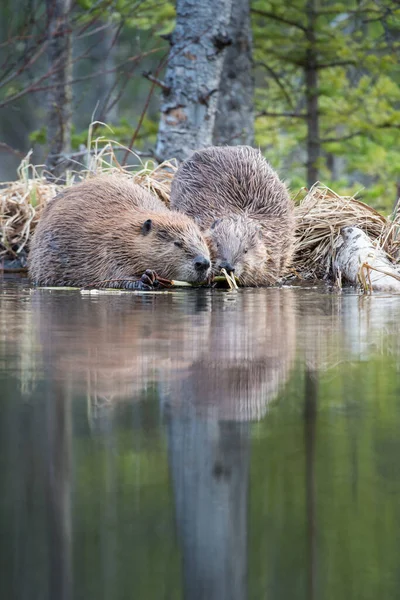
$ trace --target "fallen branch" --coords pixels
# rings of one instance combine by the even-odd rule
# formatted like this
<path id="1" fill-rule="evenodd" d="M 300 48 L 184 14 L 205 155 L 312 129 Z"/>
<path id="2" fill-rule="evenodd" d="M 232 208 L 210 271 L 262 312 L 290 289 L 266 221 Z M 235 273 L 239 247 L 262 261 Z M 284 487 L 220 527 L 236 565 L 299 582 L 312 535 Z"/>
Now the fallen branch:
<path id="1" fill-rule="evenodd" d="M 396 291 L 400 292 L 400 272 L 390 260 L 385 252 L 381 249 L 375 246 L 369 236 L 360 229 L 356 227 L 346 226 L 341 229 L 341 235 L 343 242 L 338 249 L 334 261 L 334 269 L 338 275 L 340 274 L 349 282 L 354 285 L 361 285 L 365 291 Z"/>

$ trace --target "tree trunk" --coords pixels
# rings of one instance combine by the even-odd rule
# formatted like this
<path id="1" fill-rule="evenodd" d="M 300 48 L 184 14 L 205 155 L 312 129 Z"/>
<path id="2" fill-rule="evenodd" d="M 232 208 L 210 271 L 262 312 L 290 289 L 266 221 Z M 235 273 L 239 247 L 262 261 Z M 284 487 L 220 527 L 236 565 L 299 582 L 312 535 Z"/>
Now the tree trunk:
<path id="1" fill-rule="evenodd" d="M 109 124 L 117 123 L 118 117 L 118 108 L 116 100 L 116 86 L 117 82 L 116 71 L 116 64 L 117 40 L 118 30 L 116 26 L 110 21 L 106 27 L 99 33 L 98 43 L 92 52 L 96 71 L 105 71 L 96 78 L 94 93 L 94 107 L 97 99 L 98 104 L 94 119 Z"/>
<path id="2" fill-rule="evenodd" d="M 232 42 L 225 52 L 214 132 L 213 144 L 217 145 L 232 144 L 237 145 L 241 144 L 254 145 L 254 79 L 252 69 L 252 37 L 250 17 L 250 5 L 249 0 L 236 0 L 232 6 L 232 14 L 228 34 Z"/>
<path id="3" fill-rule="evenodd" d="M 48 37 L 49 41 L 48 50 L 49 69 L 50 73 L 49 82 L 50 88 L 48 94 L 47 137 L 48 145 L 48 156 L 46 162 L 46 167 L 52 176 L 59 177 L 65 170 L 67 163 L 61 156 L 70 153 L 71 135 L 71 107 L 72 95 L 71 82 L 72 70 L 71 31 L 69 21 L 71 6 L 71 0 L 46 0 L 48 24 Z"/>
<path id="4" fill-rule="evenodd" d="M 306 53 L 305 70 L 306 101 L 307 109 L 307 184 L 310 189 L 318 179 L 318 160 L 320 156 L 320 142 L 319 125 L 318 102 L 318 71 L 315 29 L 316 23 L 316 0 L 308 0 L 306 7 L 307 19 L 306 38 L 308 46 Z"/>
<path id="5" fill-rule="evenodd" d="M 182 555 L 184 590 L 183 597 L 188 600 L 246 600 L 248 587 L 247 539 L 249 495 L 250 436 L 249 423 L 219 422 L 215 420 L 198 418 L 188 410 L 189 415 L 171 415 L 168 427 L 168 446 L 175 501 L 176 522 Z"/>
<path id="6" fill-rule="evenodd" d="M 305 477 L 306 499 L 307 544 L 307 585 L 308 591 L 307 596 L 308 600 L 314 600 L 316 596 L 317 546 L 316 500 L 316 486 L 315 467 L 316 445 L 316 431 L 318 388 L 318 377 L 317 372 L 312 370 L 307 367 L 305 374 L 304 428 L 305 442 Z"/>
<path id="7" fill-rule="evenodd" d="M 162 106 L 156 150 L 157 158 L 162 160 L 174 158 L 184 160 L 197 148 L 212 145 L 216 110 L 224 58 L 225 48 L 230 42 L 227 34 L 232 6 L 232 0 L 178 0 L 176 28 L 171 40 L 171 48 L 165 81 L 167 88 L 163 93 L 164 100 Z"/>

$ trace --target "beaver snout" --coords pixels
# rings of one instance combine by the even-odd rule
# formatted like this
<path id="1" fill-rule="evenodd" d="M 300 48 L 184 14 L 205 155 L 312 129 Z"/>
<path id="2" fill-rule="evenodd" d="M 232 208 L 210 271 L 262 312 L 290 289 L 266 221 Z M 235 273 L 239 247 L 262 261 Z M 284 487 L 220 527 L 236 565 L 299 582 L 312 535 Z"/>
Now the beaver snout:
<path id="1" fill-rule="evenodd" d="M 219 266 L 220 266 L 220 269 L 224 269 L 229 273 L 234 273 L 235 271 L 235 267 L 231 265 L 232 264 L 227 261 L 222 261 Z"/>
<path id="2" fill-rule="evenodd" d="M 197 271 L 202 272 L 206 271 L 210 268 L 211 264 L 209 260 L 206 257 L 199 255 L 194 259 L 194 264 Z"/>

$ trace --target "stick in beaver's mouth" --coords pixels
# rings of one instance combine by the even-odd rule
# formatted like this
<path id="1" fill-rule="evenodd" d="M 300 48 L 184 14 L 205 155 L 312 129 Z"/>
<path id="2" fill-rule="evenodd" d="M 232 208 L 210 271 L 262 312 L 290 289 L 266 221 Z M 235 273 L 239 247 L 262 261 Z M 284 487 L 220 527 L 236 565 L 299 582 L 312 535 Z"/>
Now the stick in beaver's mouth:
<path id="1" fill-rule="evenodd" d="M 231 289 L 239 289 L 234 276 L 232 272 L 228 274 L 229 273 L 225 270 L 227 269 L 222 268 L 221 271 L 225 277 L 227 281 L 230 288 Z"/>

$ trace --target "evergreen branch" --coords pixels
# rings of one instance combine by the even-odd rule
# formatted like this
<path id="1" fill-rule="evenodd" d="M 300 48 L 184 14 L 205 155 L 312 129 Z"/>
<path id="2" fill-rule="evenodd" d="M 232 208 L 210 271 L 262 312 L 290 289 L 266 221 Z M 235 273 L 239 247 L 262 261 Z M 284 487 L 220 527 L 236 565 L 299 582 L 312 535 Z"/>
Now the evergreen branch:
<path id="1" fill-rule="evenodd" d="M 354 132 L 344 136 L 329 138 L 321 138 L 321 144 L 330 143 L 334 143 L 343 142 L 354 138 L 360 136 L 367 136 L 374 131 L 366 131 L 361 130 Z M 400 129 L 400 124 L 383 123 L 381 124 L 374 125 L 374 129 Z"/>
<path id="2" fill-rule="evenodd" d="M 393 12 L 390 9 L 382 10 L 370 8 L 366 8 L 364 9 L 345 10 L 341 9 L 319 9 L 316 13 L 316 17 L 322 16 L 326 16 L 333 15 L 331 16 L 342 15 L 346 15 L 357 16 L 365 14 L 376 14 L 381 15 Z"/>
<path id="3" fill-rule="evenodd" d="M 359 63 L 355 60 L 348 60 L 344 61 L 333 61 L 329 63 L 317 63 L 316 65 L 316 69 L 322 69 L 339 66 L 342 66 L 355 65 Z"/>
<path id="4" fill-rule="evenodd" d="M 260 62 L 255 63 L 255 66 L 260 66 L 266 69 L 281 90 L 287 101 L 289 105 L 289 106 L 293 108 L 293 104 L 290 95 L 285 88 L 285 87 L 279 75 L 270 67 L 265 63 L 260 61 Z"/>
<path id="5" fill-rule="evenodd" d="M 302 25 L 302 24 L 271 12 L 261 10 L 252 8 L 251 11 L 254 14 L 280 22 L 297 28 L 306 33 L 306 27 Z"/>
<path id="6" fill-rule="evenodd" d="M 255 118 L 264 117 L 262 116 L 270 117 L 274 117 L 278 118 L 282 117 L 287 118 L 293 118 L 306 119 L 308 115 L 306 113 L 286 112 L 278 113 L 280 112 L 274 112 L 262 111 L 256 115 L 255 114 Z"/>

